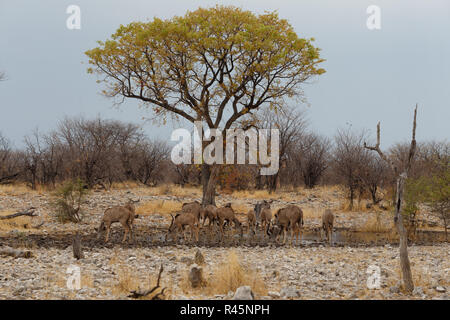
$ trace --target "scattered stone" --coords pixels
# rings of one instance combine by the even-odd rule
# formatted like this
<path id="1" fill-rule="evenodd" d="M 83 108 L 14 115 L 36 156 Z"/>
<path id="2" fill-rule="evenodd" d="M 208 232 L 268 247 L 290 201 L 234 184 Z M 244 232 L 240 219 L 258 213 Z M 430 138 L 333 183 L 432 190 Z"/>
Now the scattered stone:
<path id="1" fill-rule="evenodd" d="M 202 268 L 197 265 L 198 264 L 193 264 L 190 268 L 189 274 L 188 277 L 190 283 L 193 288 L 196 288 L 202 286 L 204 282 L 203 276 L 203 272 Z"/>
<path id="2" fill-rule="evenodd" d="M 299 297 L 299 293 L 297 289 L 294 287 L 283 287 L 280 292 L 281 297 L 289 299 L 291 298 L 295 298 Z"/>
<path id="3" fill-rule="evenodd" d="M 184 256 L 180 258 L 180 262 L 184 263 L 189 266 L 193 264 L 194 262 L 192 258 L 185 256 Z"/>
<path id="4" fill-rule="evenodd" d="M 250 287 L 251 286 L 240 286 L 236 291 L 232 299 L 235 300 L 252 300 L 254 299 L 254 295 Z"/>
<path id="5" fill-rule="evenodd" d="M 415 287 L 412 293 L 412 294 L 416 296 L 420 296 L 422 297 L 424 295 L 423 288 L 421 287 Z"/>
<path id="6" fill-rule="evenodd" d="M 394 294 L 398 294 L 400 292 L 400 288 L 397 286 L 393 286 L 389 288 L 389 292 Z"/>
<path id="7" fill-rule="evenodd" d="M 445 293 L 446 291 L 445 287 L 439 286 L 438 285 L 435 289 L 436 291 L 441 293 Z"/>
<path id="8" fill-rule="evenodd" d="M 270 297 L 275 298 L 280 298 L 280 293 L 272 291 L 269 291 L 268 294 Z"/>

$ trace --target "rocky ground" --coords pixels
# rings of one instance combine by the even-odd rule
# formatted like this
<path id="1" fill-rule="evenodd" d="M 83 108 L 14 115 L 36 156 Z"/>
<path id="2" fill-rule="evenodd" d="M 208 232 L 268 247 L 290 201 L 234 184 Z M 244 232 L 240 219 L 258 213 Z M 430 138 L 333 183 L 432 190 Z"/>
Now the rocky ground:
<path id="1" fill-rule="evenodd" d="M 247 248 L 243 247 L 231 248 L 200 248 L 206 262 L 202 266 L 205 279 L 210 283 L 214 282 L 214 270 L 222 263 L 226 263 L 231 250 L 241 259 L 243 265 L 249 267 L 264 284 L 264 289 L 255 297 L 261 299 L 278 299 L 282 298 L 309 299 L 449 299 L 450 261 L 448 257 L 450 245 L 445 244 L 432 246 L 411 246 L 410 255 L 416 288 L 413 296 L 403 295 L 399 284 L 398 249 L 390 246 L 383 247 L 353 248 L 340 247 L 336 248 L 322 247 L 288 248 Z M 160 265 L 164 266 L 161 282 L 162 287 L 167 287 L 166 298 L 173 299 L 230 299 L 235 292 L 228 293 L 227 289 L 212 292 L 206 289 L 191 289 L 186 285 L 190 268 L 190 264 L 194 262 L 195 248 L 181 246 L 177 247 L 133 248 L 93 248 L 85 251 L 85 258 L 77 261 L 72 257 L 72 249 L 33 249 L 34 257 L 29 259 L 8 257 L 1 258 L 0 275 L 0 299 L 126 299 L 130 290 L 148 289 L 154 286 Z M 67 268 L 74 265 L 80 267 L 81 275 L 81 290 L 71 290 L 67 288 Z M 380 289 L 367 289 L 368 266 L 376 266 L 380 268 Z"/>
<path id="2" fill-rule="evenodd" d="M 146 214 L 136 221 L 136 242 L 129 244 L 120 244 L 122 232 L 118 226 L 114 228 L 111 242 L 106 245 L 96 235 L 94 228 L 98 223 L 103 212 L 109 206 L 123 203 L 127 197 L 139 197 L 142 203 L 151 203 L 155 201 L 190 201 L 198 199 L 196 194 L 180 196 L 150 194 L 140 190 L 116 190 L 109 192 L 97 192 L 90 195 L 84 206 L 86 214 L 81 224 L 60 224 L 51 216 L 50 195 L 43 193 L 17 192 L 0 194 L 0 212 L 8 210 L 14 212 L 32 206 L 36 207 L 37 217 L 27 219 L 16 228 L 0 229 L 0 248 L 8 246 L 33 252 L 31 258 L 17 258 L 9 256 L 0 256 L 0 299 L 125 299 L 131 290 L 152 288 L 155 284 L 160 264 L 164 266 L 160 285 L 167 288 L 163 298 L 172 299 L 229 299 L 234 296 L 235 286 L 217 285 L 219 277 L 232 271 L 225 268 L 229 263 L 231 254 L 239 258 L 239 267 L 245 273 L 252 274 L 251 278 L 239 279 L 238 284 L 249 285 L 258 299 L 448 299 L 450 273 L 449 244 L 445 242 L 419 242 L 409 248 L 416 288 L 413 296 L 404 295 L 399 282 L 400 275 L 397 245 L 384 242 L 374 244 L 337 242 L 334 247 L 329 247 L 319 240 L 303 240 L 301 245 L 280 247 L 271 242 L 265 242 L 245 237 L 241 242 L 229 241 L 222 244 L 208 242 L 204 233 L 199 244 L 192 243 L 176 245 L 172 241 L 166 245 L 163 239 L 171 216 L 156 213 Z M 295 195 L 290 199 L 276 199 L 274 207 L 291 203 L 319 211 L 326 207 L 338 209 L 340 205 L 336 195 L 326 198 L 310 195 L 296 199 Z M 355 213 L 337 212 L 337 230 L 355 230 L 367 224 L 367 220 L 381 214 L 373 212 Z M 70 266 L 79 266 L 81 274 L 81 290 L 72 290 L 67 287 L 67 281 L 70 276 L 67 271 Z M 76 231 L 80 234 L 85 258 L 80 260 L 73 259 L 71 242 Z M 199 263 L 203 276 L 200 288 L 192 288 L 188 275 L 195 262 Z M 221 195 L 218 199 L 218 205 L 231 201 L 239 208 L 252 206 L 258 199 L 239 199 Z M 306 229 L 313 230 L 319 225 L 320 216 L 311 211 L 305 220 Z M 380 288 L 368 289 L 367 284 L 368 277 L 375 274 L 380 267 Z M 196 261 L 195 256 L 198 249 L 204 258 L 204 263 Z M 390 221 L 391 216 L 387 213 L 381 215 L 383 221 Z M 437 223 L 430 218 L 430 224 Z"/>

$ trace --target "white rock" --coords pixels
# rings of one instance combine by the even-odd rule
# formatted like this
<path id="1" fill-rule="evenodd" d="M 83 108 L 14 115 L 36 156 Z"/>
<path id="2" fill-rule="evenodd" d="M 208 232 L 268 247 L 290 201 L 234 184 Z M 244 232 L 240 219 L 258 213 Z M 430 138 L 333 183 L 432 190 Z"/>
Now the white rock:
<path id="1" fill-rule="evenodd" d="M 280 292 L 281 297 L 283 298 L 287 298 L 287 299 L 291 298 L 295 298 L 299 297 L 299 293 L 297 289 L 293 287 L 283 287 Z"/>
<path id="2" fill-rule="evenodd" d="M 445 288 L 441 286 L 438 286 L 434 289 L 438 292 L 445 293 L 446 291 L 446 289 Z"/>
<path id="3" fill-rule="evenodd" d="M 235 300 L 253 300 L 254 298 L 253 292 L 249 286 L 242 286 L 237 289 L 232 299 Z"/>

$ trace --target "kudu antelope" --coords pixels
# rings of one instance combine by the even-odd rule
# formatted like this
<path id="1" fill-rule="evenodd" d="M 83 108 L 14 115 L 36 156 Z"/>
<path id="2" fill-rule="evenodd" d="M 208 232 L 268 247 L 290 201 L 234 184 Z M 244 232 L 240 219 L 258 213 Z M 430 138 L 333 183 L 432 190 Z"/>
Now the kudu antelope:
<path id="1" fill-rule="evenodd" d="M 212 205 L 206 205 L 202 210 L 202 219 L 203 221 L 202 228 L 205 224 L 207 218 L 208 220 L 209 237 L 211 238 L 212 234 L 212 227 L 218 223 L 218 219 L 217 212 L 218 208 L 216 206 Z"/>
<path id="2" fill-rule="evenodd" d="M 270 225 L 270 222 L 272 218 L 272 214 L 270 208 L 270 204 L 274 201 L 272 200 L 263 200 L 263 201 L 256 204 L 254 209 L 256 222 L 256 226 L 261 225 L 261 229 L 263 233 L 263 238 L 267 232 Z"/>
<path id="3" fill-rule="evenodd" d="M 133 232 L 133 225 L 134 219 L 138 217 L 135 213 L 135 208 L 134 204 L 140 201 L 136 200 L 129 199 L 128 203 L 123 206 L 117 206 L 106 209 L 103 216 L 101 223 L 98 229 L 98 237 L 100 237 L 101 232 L 106 228 L 106 233 L 105 242 L 109 241 L 110 228 L 112 223 L 120 222 L 125 230 L 124 235 L 122 242 L 126 240 L 128 233 L 130 233 L 130 238 L 134 241 Z"/>
<path id="4" fill-rule="evenodd" d="M 190 227 L 190 237 L 189 241 L 192 241 L 192 236 L 195 232 L 196 240 L 197 242 L 199 239 L 199 220 L 197 216 L 194 212 L 185 212 L 181 211 L 183 212 L 178 212 L 175 216 L 171 215 L 172 220 L 167 232 L 166 237 L 166 242 L 169 234 L 174 232 L 176 229 L 175 236 L 177 244 L 178 242 L 178 232 L 183 232 L 184 240 L 187 241 L 187 239 L 185 231 L 185 227 L 188 226 Z"/>
<path id="5" fill-rule="evenodd" d="M 277 236 L 277 243 L 283 232 L 283 244 L 285 244 L 287 236 L 287 231 L 291 228 L 291 245 L 293 244 L 294 234 L 296 235 L 296 243 L 298 242 L 298 238 L 302 227 L 304 223 L 303 218 L 303 213 L 301 209 L 297 206 L 293 205 L 289 205 L 286 207 L 278 210 L 274 218 L 274 225 L 279 228 L 278 233 L 274 233 L 275 229 L 272 227 L 272 235 Z"/>
<path id="6" fill-rule="evenodd" d="M 194 214 L 197 218 L 199 222 L 202 218 L 203 214 L 203 208 L 201 204 L 197 201 L 193 201 L 195 202 L 185 203 L 183 203 L 182 207 L 182 211 L 185 212 L 190 212 Z"/>
<path id="7" fill-rule="evenodd" d="M 322 215 L 322 226 L 320 234 L 322 239 L 322 230 L 326 233 L 326 237 L 329 242 L 330 246 L 332 245 L 332 236 L 334 220 L 334 215 L 330 209 L 326 209 Z"/>
<path id="8" fill-rule="evenodd" d="M 234 211 L 231 206 L 231 203 L 227 203 L 224 207 L 219 208 L 216 210 L 217 214 L 217 218 L 219 223 L 221 235 L 221 241 L 223 241 L 224 233 L 224 229 L 225 223 L 228 223 L 231 227 L 231 223 L 233 223 L 235 227 L 240 229 L 240 233 L 241 237 L 243 232 L 241 223 L 240 222 L 235 215 Z"/>
<path id="9" fill-rule="evenodd" d="M 250 233 L 250 231 L 253 231 L 253 235 L 257 234 L 256 233 L 256 226 L 257 224 L 256 219 L 256 215 L 254 210 L 252 209 L 248 211 L 247 215 L 248 233 Z"/>

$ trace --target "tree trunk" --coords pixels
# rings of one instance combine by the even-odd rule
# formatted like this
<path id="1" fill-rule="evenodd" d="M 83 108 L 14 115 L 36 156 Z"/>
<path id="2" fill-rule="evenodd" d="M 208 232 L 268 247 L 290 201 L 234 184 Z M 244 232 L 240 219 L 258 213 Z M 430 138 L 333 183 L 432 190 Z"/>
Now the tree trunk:
<path id="1" fill-rule="evenodd" d="M 407 248 L 407 232 L 403 223 L 403 217 L 401 212 L 402 206 L 404 185 L 413 161 L 416 150 L 416 141 L 415 137 L 416 133 L 416 126 L 417 104 L 414 113 L 412 136 L 407 164 L 400 175 L 398 168 L 380 149 L 380 121 L 377 125 L 377 142 L 375 146 L 369 146 L 364 142 L 364 147 L 372 151 L 376 151 L 379 155 L 391 168 L 397 177 L 397 181 L 395 199 L 395 209 L 394 222 L 400 238 L 399 250 L 400 252 L 400 262 L 404 287 L 408 293 L 412 293 L 414 287 Z"/>
<path id="2" fill-rule="evenodd" d="M 72 244 L 73 248 L 73 254 L 74 258 L 79 259 L 84 259 L 84 254 L 82 250 L 81 241 L 80 235 L 78 233 L 74 236 Z"/>
<path id="3" fill-rule="evenodd" d="M 351 212 L 353 210 L 354 196 L 354 189 L 351 185 L 350 188 L 350 208 L 349 208 Z"/>
<path id="4" fill-rule="evenodd" d="M 259 172 L 256 177 L 256 179 L 255 186 L 257 190 L 262 190 L 263 186 L 262 188 L 262 176 Z"/>
<path id="5" fill-rule="evenodd" d="M 406 178 L 407 177 L 406 173 L 402 173 L 397 179 L 396 201 L 394 221 L 400 240 L 399 248 L 400 254 L 400 262 L 402 274 L 404 289 L 409 293 L 413 292 L 414 287 L 408 254 L 408 249 L 407 251 L 408 244 L 407 231 L 403 223 L 403 217 L 401 213 L 402 204 L 403 200 L 403 191 Z"/>
<path id="6" fill-rule="evenodd" d="M 218 166 L 213 166 L 203 163 L 201 168 L 202 172 L 202 181 L 203 191 L 202 204 L 205 206 L 209 204 L 215 205 L 215 194 L 216 180 L 218 173 Z"/>
<path id="7" fill-rule="evenodd" d="M 445 212 L 441 213 L 441 214 L 443 218 L 444 223 L 445 235 L 446 241 L 448 241 L 448 230 L 447 225 L 446 212 Z"/>
<path id="8" fill-rule="evenodd" d="M 279 170 L 277 173 L 273 175 L 268 177 L 269 179 L 269 194 L 271 194 L 276 191 L 277 187 L 277 183 L 279 178 Z"/>

